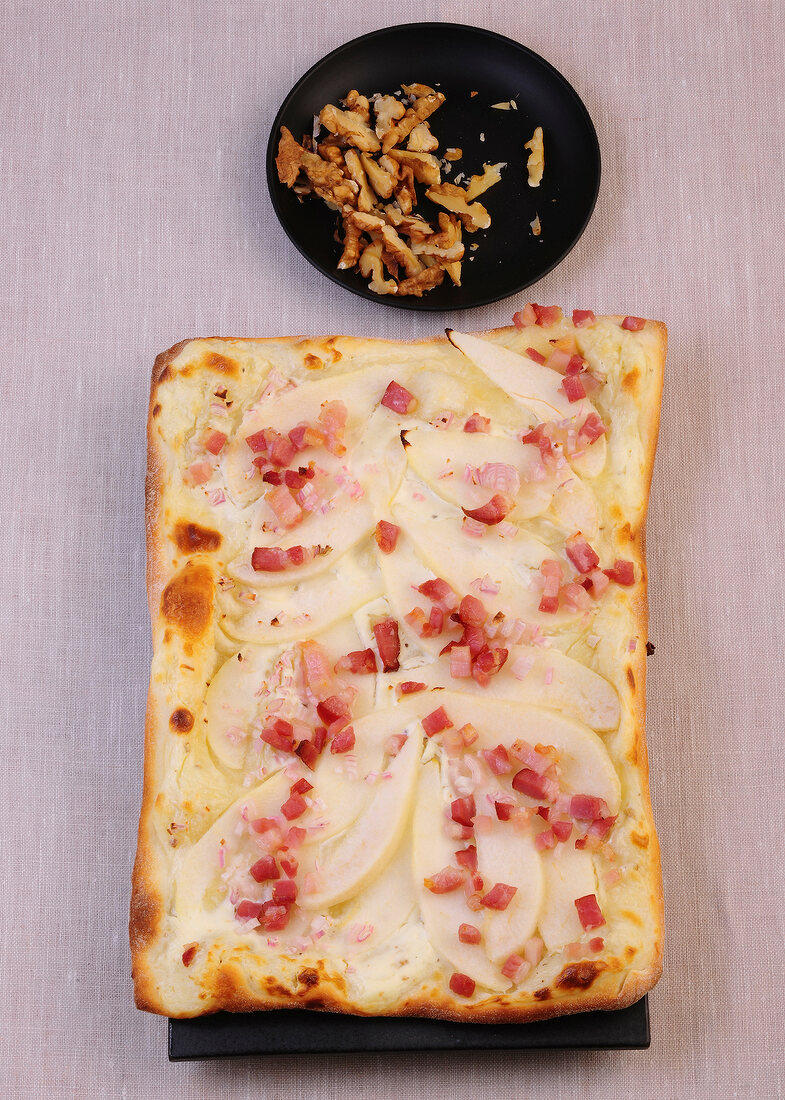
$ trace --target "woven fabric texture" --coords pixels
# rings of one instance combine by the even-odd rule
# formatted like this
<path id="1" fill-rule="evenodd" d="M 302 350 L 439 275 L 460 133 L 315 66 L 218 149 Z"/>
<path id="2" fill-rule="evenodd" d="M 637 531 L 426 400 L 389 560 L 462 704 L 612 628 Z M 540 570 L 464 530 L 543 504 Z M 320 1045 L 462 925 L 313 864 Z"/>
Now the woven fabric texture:
<path id="1" fill-rule="evenodd" d="M 785 938 L 782 761 L 785 494 L 780 485 L 785 377 L 777 347 L 785 325 L 782 7 L 776 0 L 751 0 L 744 10 L 712 0 L 641 5 L 637 0 L 499 0 L 493 5 L 412 0 L 294 4 L 279 0 L 7 0 L 0 9 L 0 183 L 3 452 L 0 510 L 6 552 L 0 603 L 3 883 L 0 950 L 6 1005 L 0 1037 L 0 1092 L 4 1097 L 256 1098 L 478 1098 L 772 1097 L 784 1094 L 782 947 Z M 143 476 L 147 389 L 154 354 L 186 336 L 346 333 L 402 338 L 425 336 L 456 320 L 456 315 L 415 315 L 362 302 L 306 266 L 275 220 L 263 178 L 263 152 L 274 113 L 291 86 L 320 56 L 361 32 L 419 19 L 480 24 L 519 40 L 547 58 L 574 84 L 595 120 L 603 153 L 603 183 L 593 220 L 572 254 L 531 293 L 539 301 L 663 319 L 670 328 L 670 352 L 649 525 L 652 657 L 649 663 L 649 740 L 654 806 L 662 842 L 667 913 L 666 973 L 650 999 L 653 1041 L 649 1052 L 281 1058 L 218 1064 L 167 1065 L 164 1021 L 133 1009 L 126 927 L 141 782 L 143 721 L 150 649 L 144 585 Z M 461 324 L 479 329 L 507 323 L 526 295 L 461 316 Z"/>

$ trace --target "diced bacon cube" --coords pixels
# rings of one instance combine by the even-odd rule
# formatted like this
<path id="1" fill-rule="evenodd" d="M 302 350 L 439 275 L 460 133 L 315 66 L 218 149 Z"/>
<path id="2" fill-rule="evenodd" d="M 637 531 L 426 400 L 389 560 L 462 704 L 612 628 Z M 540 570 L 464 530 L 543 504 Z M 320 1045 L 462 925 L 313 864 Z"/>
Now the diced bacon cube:
<path id="1" fill-rule="evenodd" d="M 580 922 L 585 930 L 590 930 L 602 926 L 606 923 L 595 894 L 590 894 L 574 900 Z"/>
<path id="2" fill-rule="evenodd" d="M 466 433 L 478 433 L 485 434 L 489 433 L 491 423 L 490 419 L 483 416 L 474 411 L 464 424 L 463 431 Z"/>
<path id="3" fill-rule="evenodd" d="M 494 748 L 489 750 L 481 750 L 481 755 L 492 773 L 496 775 L 502 775 L 509 774 L 512 768 L 507 750 L 501 743 Z"/>
<path id="4" fill-rule="evenodd" d="M 535 362 L 542 365 L 546 362 L 546 357 L 534 348 L 528 347 L 525 353 L 527 357 L 531 359 Z"/>
<path id="5" fill-rule="evenodd" d="M 274 883 L 272 900 L 277 905 L 292 905 L 296 899 L 298 890 L 296 883 L 287 878 Z"/>
<path id="6" fill-rule="evenodd" d="M 617 559 L 612 568 L 602 570 L 610 580 L 622 586 L 632 586 L 635 582 L 634 566 L 632 562 L 620 559 Z"/>
<path id="7" fill-rule="evenodd" d="M 644 328 L 646 323 L 645 319 L 631 316 L 626 316 L 621 323 L 621 328 L 630 331 L 639 331 Z"/>
<path id="8" fill-rule="evenodd" d="M 294 745 L 292 735 L 281 731 L 272 726 L 262 729 L 260 736 L 261 740 L 268 744 L 273 748 L 279 751 L 290 752 L 294 752 Z"/>
<path id="9" fill-rule="evenodd" d="M 483 626 L 489 617 L 489 613 L 486 609 L 481 600 L 474 596 L 470 595 L 465 595 L 461 601 L 458 611 L 459 621 L 465 625 L 479 627 Z"/>
<path id="10" fill-rule="evenodd" d="M 558 794 L 558 783 L 530 769 L 524 768 L 513 777 L 512 785 L 515 790 L 532 798 L 549 802 L 553 802 Z"/>
<path id="11" fill-rule="evenodd" d="M 458 605 L 460 601 L 453 588 L 444 580 L 438 577 L 424 582 L 418 586 L 417 591 L 426 596 L 431 602 L 442 604 L 449 610 L 454 610 Z"/>
<path id="12" fill-rule="evenodd" d="M 463 826 L 471 827 L 477 812 L 474 797 L 470 796 L 459 798 L 451 802 L 451 814 L 452 820 Z"/>
<path id="13" fill-rule="evenodd" d="M 552 828 L 539 832 L 535 837 L 535 845 L 538 851 L 543 851 L 553 849 L 556 844 L 556 838 Z"/>
<path id="14" fill-rule="evenodd" d="M 573 403 L 585 397 L 586 393 L 583 383 L 579 375 L 576 374 L 572 375 L 565 375 L 560 387 L 567 397 L 569 402 Z"/>
<path id="15" fill-rule="evenodd" d="M 302 761 L 309 769 L 313 771 L 320 754 L 320 751 L 311 739 L 300 741 L 295 751 Z"/>
<path id="16" fill-rule="evenodd" d="M 206 450 L 213 455 L 218 455 L 221 451 L 227 440 L 227 435 L 220 431 L 213 429 L 208 429 L 205 433 L 203 442 Z"/>
<path id="17" fill-rule="evenodd" d="M 516 328 L 521 329 L 533 325 L 537 323 L 537 314 L 533 304 L 527 303 L 523 310 L 513 313 L 513 322 Z"/>
<path id="18" fill-rule="evenodd" d="M 349 726 L 334 734 L 330 743 L 330 751 L 333 755 L 348 752 L 355 746 L 355 734 L 353 727 Z"/>
<path id="19" fill-rule="evenodd" d="M 571 796 L 570 805 L 570 813 L 573 818 L 584 820 L 594 820 L 606 816 L 608 808 L 604 800 L 598 797 L 579 794 Z"/>
<path id="20" fill-rule="evenodd" d="M 435 894 L 442 894 L 452 892 L 462 885 L 466 878 L 466 872 L 457 868 L 449 866 L 447 866 L 435 874 L 433 877 L 425 878 L 424 883 L 426 889 Z"/>
<path id="21" fill-rule="evenodd" d="M 575 327 L 588 327 L 594 324 L 596 319 L 593 311 L 589 310 L 583 310 L 575 309 L 572 313 L 572 320 Z"/>
<path id="22" fill-rule="evenodd" d="M 397 671 L 399 667 L 400 644 L 397 620 L 389 618 L 376 624 L 373 628 L 374 635 L 382 662 L 384 672 Z"/>
<path id="23" fill-rule="evenodd" d="M 459 926 L 458 933 L 459 941 L 466 944 L 478 945 L 482 939 L 482 935 L 479 929 L 475 926 L 468 923 L 463 923 Z"/>
<path id="24" fill-rule="evenodd" d="M 593 412 L 587 416 L 578 433 L 579 437 L 585 437 L 592 443 L 608 430 L 597 413 Z"/>
<path id="25" fill-rule="evenodd" d="M 427 684 L 414 681 L 403 681 L 398 685 L 397 689 L 401 696 L 417 693 L 426 689 Z"/>
<path id="26" fill-rule="evenodd" d="M 458 996 L 467 997 L 471 997 L 475 990 L 476 983 L 472 978 L 459 972 L 452 973 L 449 983 L 449 986 L 452 992 Z"/>
<path id="27" fill-rule="evenodd" d="M 376 656 L 373 650 L 369 649 L 351 652 L 340 658 L 335 666 L 335 671 L 347 671 L 359 675 L 373 674 L 377 672 L 377 665 Z"/>
<path id="28" fill-rule="evenodd" d="M 264 855 L 254 863 L 249 872 L 252 878 L 259 883 L 280 878 L 280 871 L 275 859 L 272 855 Z"/>
<path id="29" fill-rule="evenodd" d="M 515 982 L 522 981 L 531 968 L 529 963 L 519 955 L 511 954 L 501 967 L 501 971 L 502 975 Z"/>
<path id="30" fill-rule="evenodd" d="M 273 429 L 268 428 L 264 428 L 246 437 L 245 441 L 252 452 L 257 453 L 268 452 L 276 435 Z"/>
<path id="31" fill-rule="evenodd" d="M 257 919 L 262 911 L 262 903 L 256 902 L 246 899 L 240 901 L 235 910 L 235 914 L 238 919 L 243 920 Z"/>
<path id="32" fill-rule="evenodd" d="M 278 904 L 272 899 L 262 904 L 262 912 L 260 918 L 260 922 L 263 928 L 267 931 L 278 931 L 284 929 L 288 923 L 290 916 L 290 906 L 286 905 Z"/>
<path id="33" fill-rule="evenodd" d="M 474 845 L 470 845 L 463 849 L 456 851 L 455 856 L 456 862 L 471 873 L 476 873 L 478 864 L 477 850 Z"/>
<path id="34" fill-rule="evenodd" d="M 443 705 L 422 719 L 422 725 L 426 734 L 430 737 L 446 729 L 450 729 L 453 725 Z"/>
<path id="35" fill-rule="evenodd" d="M 290 789 L 290 793 L 304 794 L 313 789 L 313 784 L 303 777 L 293 783 Z"/>
<path id="36" fill-rule="evenodd" d="M 479 653 L 473 661 L 472 670 L 472 677 L 481 687 L 487 687 L 492 676 L 497 674 L 506 662 L 509 652 L 506 648 L 496 647 L 491 649 L 485 649 Z"/>
<path id="37" fill-rule="evenodd" d="M 483 907 L 501 911 L 506 909 L 513 897 L 517 892 L 517 888 L 503 883 L 497 883 L 492 888 L 481 900 Z"/>
<path id="38" fill-rule="evenodd" d="M 281 811 L 288 821 L 294 820 L 302 815 L 308 808 L 307 804 L 302 796 L 298 794 L 293 794 L 282 804 Z"/>
<path id="39" fill-rule="evenodd" d="M 317 713 L 320 718 L 329 725 L 339 719 L 345 719 L 347 723 L 351 718 L 351 709 L 349 703 L 340 695 L 335 694 L 328 697 L 317 704 Z"/>
<path id="40" fill-rule="evenodd" d="M 456 645 L 450 649 L 449 655 L 450 659 L 450 673 L 452 678 L 470 678 L 472 674 L 472 662 L 471 651 L 469 647 Z"/>
<path id="41" fill-rule="evenodd" d="M 395 550 L 401 530 L 399 526 L 384 520 L 379 520 L 376 526 L 375 533 L 375 539 L 382 553 L 390 554 Z"/>
<path id="42" fill-rule="evenodd" d="M 287 556 L 285 551 L 279 548 L 272 548 L 258 547 L 253 550 L 251 563 L 254 571 L 263 572 L 276 572 L 285 571 L 287 564 Z"/>
<path id="43" fill-rule="evenodd" d="M 561 320 L 563 315 L 561 307 L 557 306 L 541 306 L 532 302 L 532 307 L 534 311 L 537 325 L 545 327 L 555 324 Z"/>
<path id="44" fill-rule="evenodd" d="M 297 858 L 290 854 L 281 854 L 279 857 L 280 866 L 284 873 L 289 878 L 294 878 L 297 873 L 299 865 Z"/>
<path id="45" fill-rule="evenodd" d="M 401 414 L 409 414 L 417 407 L 417 399 L 404 387 L 392 380 L 388 385 L 386 390 L 381 400 L 381 404 L 392 411 Z"/>
<path id="46" fill-rule="evenodd" d="M 573 830 L 573 823 L 569 821 L 556 820 L 551 823 L 552 831 L 558 842 L 564 842 L 568 840 Z"/>
<path id="47" fill-rule="evenodd" d="M 209 481 L 213 472 L 213 468 L 209 461 L 205 460 L 201 460 L 191 464 L 183 473 L 183 480 L 185 484 L 191 487 L 202 485 Z"/>

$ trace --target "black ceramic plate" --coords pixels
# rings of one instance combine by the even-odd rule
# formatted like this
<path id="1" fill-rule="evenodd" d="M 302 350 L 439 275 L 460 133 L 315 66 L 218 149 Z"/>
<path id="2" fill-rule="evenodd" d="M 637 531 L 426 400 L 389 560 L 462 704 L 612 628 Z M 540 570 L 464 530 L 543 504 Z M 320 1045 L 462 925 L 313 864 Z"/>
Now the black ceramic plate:
<path id="1" fill-rule="evenodd" d="M 331 279 L 364 298 L 403 308 L 429 311 L 470 308 L 503 299 L 533 284 L 558 264 L 580 238 L 594 208 L 600 180 L 600 153 L 592 119 L 575 91 L 552 65 L 519 43 L 483 29 L 448 23 L 418 23 L 383 29 L 351 41 L 323 58 L 301 78 L 286 98 L 273 124 L 267 151 L 268 184 L 275 212 L 293 243 L 308 260 Z M 278 180 L 274 161 L 282 124 L 299 139 L 312 131 L 313 117 L 328 102 L 337 103 L 352 87 L 367 95 L 395 92 L 402 83 L 427 83 L 445 93 L 446 102 L 431 118 L 432 129 L 440 142 L 440 154 L 448 147 L 461 147 L 464 155 L 444 181 L 463 171 L 467 177 L 482 171 L 483 162 L 508 162 L 500 183 L 480 197 L 493 219 L 489 230 L 463 236 L 467 247 L 461 288 L 448 281 L 419 298 L 374 295 L 358 273 L 336 270 L 341 249 L 335 238 L 337 217 L 322 201 L 310 195 L 302 202 Z M 528 187 L 524 144 L 539 124 L 544 128 L 545 174 L 539 189 Z M 433 221 L 438 209 L 423 199 L 417 210 Z M 494 110 L 491 104 L 514 99 L 518 110 Z M 535 239 L 529 225 L 538 214 L 543 234 Z"/>
<path id="2" fill-rule="evenodd" d="M 646 1049 L 650 1044 L 648 1004 L 645 997 L 629 1008 L 617 1011 L 582 1013 L 524 1025 L 462 1024 L 445 1021 L 414 1018 L 357 1017 L 301 1010 L 286 1010 L 245 1014 L 220 1013 L 200 1018 L 169 1021 L 169 1057 L 171 1061 L 270 1054 L 337 1053 L 486 1050 L 602 1049 Z"/>

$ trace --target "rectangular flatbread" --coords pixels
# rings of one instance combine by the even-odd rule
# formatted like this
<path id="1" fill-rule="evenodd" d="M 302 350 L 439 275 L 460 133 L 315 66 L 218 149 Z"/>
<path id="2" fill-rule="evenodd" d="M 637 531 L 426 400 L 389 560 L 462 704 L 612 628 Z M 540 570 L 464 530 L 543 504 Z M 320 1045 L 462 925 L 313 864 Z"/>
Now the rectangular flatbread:
<path id="1" fill-rule="evenodd" d="M 517 327 L 410 343 L 354 338 L 194 339 L 157 358 L 151 388 L 147 487 L 148 587 L 153 653 L 146 727 L 144 789 L 129 925 L 138 1007 L 173 1017 L 296 1006 L 360 1014 L 415 1015 L 492 1022 L 533 1020 L 567 1013 L 628 1006 L 653 986 L 662 970 L 662 897 L 658 844 L 651 812 L 644 724 L 647 612 L 644 526 L 657 434 L 666 345 L 664 324 L 527 306 Z"/>

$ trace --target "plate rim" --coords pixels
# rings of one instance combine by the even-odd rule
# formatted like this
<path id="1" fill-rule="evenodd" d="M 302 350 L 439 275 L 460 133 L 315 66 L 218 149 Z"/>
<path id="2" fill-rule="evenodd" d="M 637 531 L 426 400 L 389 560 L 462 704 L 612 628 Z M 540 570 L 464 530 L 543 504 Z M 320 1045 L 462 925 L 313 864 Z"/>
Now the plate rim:
<path id="1" fill-rule="evenodd" d="M 602 156 L 596 127 L 587 107 L 574 87 L 552 63 L 530 48 L 514 39 L 487 28 L 449 21 L 428 20 L 396 24 L 367 32 L 343 43 L 321 57 L 301 75 L 283 99 L 272 122 L 265 152 L 265 172 L 268 192 L 275 215 L 287 238 L 310 265 L 337 285 L 363 300 L 410 311 L 436 313 L 462 312 L 487 306 L 510 298 L 541 281 L 567 257 L 583 236 L 595 210 L 602 178 Z M 342 53 L 367 41 L 386 34 L 413 29 L 432 29 L 446 26 L 512 46 L 540 65 L 563 86 L 583 118 L 596 162 L 593 190 L 585 217 L 567 247 L 546 267 L 537 273 L 536 277 L 517 284 L 509 291 L 482 296 L 468 304 L 447 307 L 429 302 L 427 294 L 420 298 L 375 295 L 363 285 L 354 285 L 342 279 L 337 268 L 329 269 L 311 256 L 293 235 L 279 206 L 278 190 L 281 186 L 275 167 L 276 137 L 280 129 L 281 120 L 290 103 L 304 84 Z"/>

